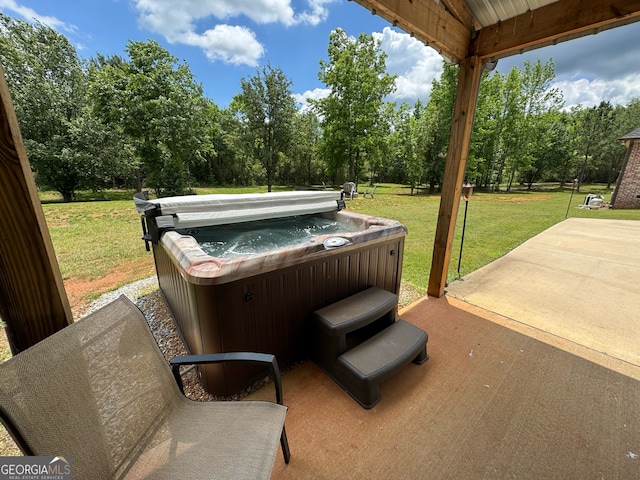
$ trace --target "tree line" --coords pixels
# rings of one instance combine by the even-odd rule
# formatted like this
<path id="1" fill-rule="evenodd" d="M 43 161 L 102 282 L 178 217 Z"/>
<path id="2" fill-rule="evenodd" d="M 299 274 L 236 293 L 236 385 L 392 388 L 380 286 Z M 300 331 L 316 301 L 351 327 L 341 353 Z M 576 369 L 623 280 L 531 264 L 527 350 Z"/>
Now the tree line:
<path id="1" fill-rule="evenodd" d="M 180 62 L 155 41 L 127 43 L 124 56 L 114 55 L 82 59 L 65 36 L 40 23 L 32 24 L 0 14 L 0 56 L 38 188 L 58 190 L 65 201 L 73 201 L 76 191 L 112 188 L 152 189 L 159 196 L 182 194 L 199 185 L 268 185 L 310 186 L 322 183 L 340 185 L 346 181 L 401 183 L 435 192 L 441 187 L 457 83 L 457 67 L 445 65 L 442 76 L 433 82 L 429 100 L 412 105 L 391 103 L 385 99 L 395 90 L 395 78 L 386 71 L 386 55 L 371 35 L 362 34 L 355 39 L 339 28 L 330 34 L 327 60 L 320 60 L 318 76 L 330 92 L 325 98 L 309 101 L 309 108 L 299 109 L 291 92 L 292 82 L 281 69 L 266 65 L 239 83 L 240 90 L 226 109 L 207 98 L 186 63 Z M 622 107 L 603 102 L 596 107 L 564 111 L 561 93 L 551 85 L 555 75 L 553 62 L 537 62 L 506 73 L 486 72 L 482 80 L 465 179 L 480 188 L 509 190 L 516 184 L 531 188 L 536 182 L 601 182 L 611 185 L 616 179 L 626 150 L 617 139 L 640 125 L 640 98 Z"/>

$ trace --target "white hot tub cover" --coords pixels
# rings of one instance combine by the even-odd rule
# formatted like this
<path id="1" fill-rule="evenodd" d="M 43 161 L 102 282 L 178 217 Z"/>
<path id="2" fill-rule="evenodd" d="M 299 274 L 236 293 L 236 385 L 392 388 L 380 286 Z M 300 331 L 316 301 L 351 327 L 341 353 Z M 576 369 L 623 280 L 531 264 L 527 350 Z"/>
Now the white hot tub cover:
<path id="1" fill-rule="evenodd" d="M 176 228 L 191 228 L 201 226 L 218 225 L 251 221 L 272 218 L 277 218 L 334 211 L 339 210 L 340 192 L 314 191 L 294 191 L 290 192 L 276 192 L 257 194 L 217 194 L 170 197 L 149 200 L 133 197 L 138 212 L 156 211 L 155 216 L 159 223 L 170 224 Z"/>

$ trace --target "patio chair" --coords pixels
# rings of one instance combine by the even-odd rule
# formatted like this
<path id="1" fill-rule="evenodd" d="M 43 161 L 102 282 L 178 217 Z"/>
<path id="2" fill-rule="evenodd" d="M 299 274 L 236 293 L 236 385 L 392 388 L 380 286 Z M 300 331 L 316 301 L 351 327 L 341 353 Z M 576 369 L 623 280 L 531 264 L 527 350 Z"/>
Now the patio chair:
<path id="1" fill-rule="evenodd" d="M 0 365 L 0 419 L 25 455 L 71 457 L 73 477 L 81 479 L 145 478 L 162 479 L 190 478 L 270 478 L 280 441 L 287 464 L 290 457 L 284 426 L 286 407 L 282 405 L 281 381 L 276 360 L 272 355 L 236 353 L 176 357 L 169 366 L 159 349 L 141 311 L 123 295 L 112 303 L 67 327 Z M 265 401 L 233 401 L 198 402 L 187 399 L 181 392 L 180 365 L 244 361 L 265 363 L 270 367 L 275 386 L 277 403 Z"/>
<path id="2" fill-rule="evenodd" d="M 375 191 L 377 188 L 377 184 L 370 188 L 366 188 L 364 194 L 363 193 L 363 198 L 366 198 L 368 194 L 373 200 L 375 192 Z"/>
<path id="3" fill-rule="evenodd" d="M 343 198 L 347 196 L 351 199 L 358 195 L 357 194 L 356 190 L 356 186 L 354 182 L 346 182 L 343 186 L 342 196 Z"/>

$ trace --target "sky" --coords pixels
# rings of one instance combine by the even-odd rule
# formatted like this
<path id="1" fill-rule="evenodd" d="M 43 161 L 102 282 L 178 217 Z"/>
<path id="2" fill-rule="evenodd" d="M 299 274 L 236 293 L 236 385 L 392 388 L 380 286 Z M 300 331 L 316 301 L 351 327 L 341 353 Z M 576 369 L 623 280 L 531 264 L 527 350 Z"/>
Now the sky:
<path id="1" fill-rule="evenodd" d="M 250 78 L 266 65 L 280 69 L 292 82 L 291 91 L 302 108 L 308 98 L 320 98 L 329 92 L 318 78 L 321 58 L 326 60 L 329 33 L 340 27 L 355 38 L 361 33 L 372 35 L 381 42 L 381 48 L 388 54 L 387 71 L 398 76 L 395 91 L 387 100 L 412 104 L 419 99 L 424 103 L 428 100 L 432 83 L 442 72 L 443 59 L 435 51 L 354 2 L 343 0 L 157 0 L 0 0 L 0 12 L 29 21 L 36 19 L 65 35 L 76 48 L 80 57 L 89 59 L 97 54 L 126 56 L 125 49 L 129 41 L 155 40 L 181 62 L 187 63 L 197 82 L 202 84 L 205 95 L 221 107 L 226 107 L 241 89 L 241 80 Z M 633 97 L 640 97 L 640 22 L 498 61 L 497 72 L 506 73 L 514 66 L 522 69 L 525 60 L 532 62 L 553 60 L 556 73 L 554 85 L 563 92 L 566 110 L 574 106 L 590 107 L 605 101 L 625 106 Z"/>

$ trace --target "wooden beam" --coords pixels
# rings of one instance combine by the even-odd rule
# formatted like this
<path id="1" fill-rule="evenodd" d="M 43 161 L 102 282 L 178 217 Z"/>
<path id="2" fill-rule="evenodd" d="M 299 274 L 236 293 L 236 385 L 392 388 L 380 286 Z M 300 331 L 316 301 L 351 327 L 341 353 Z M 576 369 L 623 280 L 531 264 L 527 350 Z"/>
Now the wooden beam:
<path id="1" fill-rule="evenodd" d="M 455 104 L 445 169 L 434 244 L 432 262 L 427 293 L 432 296 L 442 297 L 446 284 L 451 251 L 467 158 L 470 142 L 483 65 L 478 57 L 470 57 L 460 62 Z"/>
<path id="2" fill-rule="evenodd" d="M 462 0 L 441 0 L 443 4 L 454 17 L 464 25 L 473 30 L 477 30 L 482 27 L 469 7 L 466 1 Z"/>
<path id="3" fill-rule="evenodd" d="M 468 56 L 468 50 L 471 37 L 471 27 L 462 23 L 444 8 L 432 0 L 356 0 L 356 2 L 369 10 L 373 13 L 378 15 L 429 45 L 440 53 L 450 61 L 457 63 Z"/>
<path id="4" fill-rule="evenodd" d="M 537 9 L 481 29 L 471 43 L 470 52 L 484 60 L 493 60 L 564 41 L 596 33 L 600 31 L 640 21 L 640 0 L 619 0 L 615 1 L 603 0 L 561 0 Z"/>
<path id="5" fill-rule="evenodd" d="M 53 247 L 25 150 L 3 70 L 0 64 L 0 288 L 0 317 L 3 322 L 12 353 L 16 354 L 61 329 L 72 322 L 72 315 Z"/>

